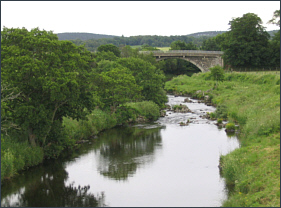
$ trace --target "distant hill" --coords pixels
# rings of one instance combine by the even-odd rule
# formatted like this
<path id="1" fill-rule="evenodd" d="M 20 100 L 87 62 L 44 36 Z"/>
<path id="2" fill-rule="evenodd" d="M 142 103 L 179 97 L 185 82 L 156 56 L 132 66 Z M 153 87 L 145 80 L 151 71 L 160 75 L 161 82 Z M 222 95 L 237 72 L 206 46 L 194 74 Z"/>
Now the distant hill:
<path id="1" fill-rule="evenodd" d="M 219 34 L 225 33 L 227 31 L 207 31 L 205 32 L 199 32 L 186 35 L 186 36 L 190 36 L 197 37 L 206 36 L 213 37 Z"/>
<path id="2" fill-rule="evenodd" d="M 101 34 L 87 33 L 82 33 L 76 32 L 78 33 L 72 32 L 69 32 L 65 33 L 58 33 L 57 35 L 59 40 L 74 40 L 79 39 L 83 41 L 91 39 L 96 39 L 107 38 L 111 38 L 118 37 L 120 36 L 108 35 Z"/>
<path id="3" fill-rule="evenodd" d="M 213 37 L 219 34 L 221 34 L 226 32 L 228 31 L 208 31 L 204 32 L 201 32 L 193 33 L 186 36 L 199 37 L 204 36 Z M 274 33 L 278 32 L 278 30 L 273 30 L 271 31 L 267 31 L 271 37 L 272 35 L 273 37 Z"/>
<path id="4" fill-rule="evenodd" d="M 272 35 L 273 37 L 274 33 L 275 33 L 279 31 L 280 30 L 273 30 L 271 31 L 267 31 L 271 37 Z"/>
<path id="5" fill-rule="evenodd" d="M 120 37 L 122 36 L 109 35 L 101 34 L 87 33 L 71 32 L 67 32 L 65 33 L 58 33 L 58 39 L 61 40 L 75 40 L 79 39 L 83 41 L 89 40 L 92 39 L 97 39 L 106 38 L 108 39 L 113 38 Z M 213 37 L 219 34 L 221 34 L 226 32 L 228 31 L 206 31 L 204 32 L 199 32 L 186 35 L 181 35 L 183 36 L 187 36 L 196 38 L 205 37 Z M 271 35 L 269 36 L 273 36 L 274 33 L 278 31 L 279 30 L 275 30 L 271 31 L 266 31 Z M 165 37 L 163 36 L 158 36 L 161 37 Z M 141 37 L 146 37 L 144 36 L 143 36 Z M 131 38 L 129 37 L 128 37 L 126 38 Z"/>

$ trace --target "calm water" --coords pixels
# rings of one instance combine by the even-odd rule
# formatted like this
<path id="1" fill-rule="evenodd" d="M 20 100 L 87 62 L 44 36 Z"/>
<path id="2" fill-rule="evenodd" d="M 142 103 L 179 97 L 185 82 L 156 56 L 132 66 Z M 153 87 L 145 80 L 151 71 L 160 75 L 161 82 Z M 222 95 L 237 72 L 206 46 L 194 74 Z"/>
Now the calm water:
<path id="1" fill-rule="evenodd" d="M 150 124 L 136 125 L 132 127 L 120 127 L 108 130 L 100 134 L 98 140 L 86 144 L 70 157 L 54 161 L 48 161 L 44 164 L 26 171 L 3 185 L 1 206 L 53 206 L 82 206 L 86 207 L 103 206 L 125 207 L 129 206 L 138 207 L 153 206 L 164 207 L 219 206 L 227 196 L 224 179 L 219 175 L 219 157 L 239 147 L 239 142 L 235 136 L 228 137 L 223 129 L 218 129 L 214 122 L 201 118 L 207 112 L 212 112 L 216 108 L 203 104 L 196 103 L 183 103 L 185 97 L 179 97 L 169 96 L 169 104 L 173 105 L 182 103 L 188 106 L 193 113 L 173 113 L 168 111 L 167 116 L 159 119 L 156 123 Z M 192 123 L 187 126 L 180 126 L 179 122 L 185 122 L 189 119 Z"/>

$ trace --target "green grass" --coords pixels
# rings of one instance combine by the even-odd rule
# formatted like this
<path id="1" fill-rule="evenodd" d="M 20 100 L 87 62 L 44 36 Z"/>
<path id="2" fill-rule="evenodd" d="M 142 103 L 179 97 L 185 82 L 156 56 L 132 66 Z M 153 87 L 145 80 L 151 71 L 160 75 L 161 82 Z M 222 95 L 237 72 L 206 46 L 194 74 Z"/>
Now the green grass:
<path id="1" fill-rule="evenodd" d="M 162 51 L 169 51 L 170 49 L 170 47 L 155 47 L 158 49 Z"/>
<path id="2" fill-rule="evenodd" d="M 1 135 L 1 180 L 9 178 L 17 174 L 17 172 L 39 164 L 43 161 L 43 149 L 39 147 L 32 147 L 27 143 L 29 142 L 19 142 L 12 140 L 9 136 L 3 135 Z"/>
<path id="3" fill-rule="evenodd" d="M 165 89 L 169 92 L 176 92 L 182 94 L 188 94 L 193 97 L 202 98 L 207 95 L 211 97 L 213 104 L 218 107 L 213 116 L 218 119 L 225 116 L 230 123 L 235 123 L 239 125 L 239 137 L 242 147 L 225 156 L 221 156 L 222 173 L 229 187 L 234 187 L 228 198 L 222 205 L 227 207 L 238 206 L 236 207 L 251 206 L 257 207 L 266 206 L 280 206 L 280 77 L 280 73 L 270 72 L 248 72 L 244 73 L 240 72 L 226 73 L 224 82 L 219 83 L 218 88 L 214 90 L 214 81 L 211 79 L 210 72 L 194 74 L 192 77 L 184 76 L 180 76 L 166 83 Z"/>

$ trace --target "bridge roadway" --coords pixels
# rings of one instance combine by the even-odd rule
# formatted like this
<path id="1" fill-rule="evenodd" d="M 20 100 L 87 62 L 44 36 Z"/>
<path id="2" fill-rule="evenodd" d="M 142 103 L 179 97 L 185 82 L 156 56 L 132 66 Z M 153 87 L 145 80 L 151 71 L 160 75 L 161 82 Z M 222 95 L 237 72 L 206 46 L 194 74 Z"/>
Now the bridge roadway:
<path id="1" fill-rule="evenodd" d="M 152 53 L 154 57 L 156 57 L 157 62 L 158 61 L 167 59 L 176 58 L 183 59 L 188 61 L 195 65 L 203 72 L 209 71 L 209 67 L 210 68 L 216 65 L 219 65 L 223 67 L 223 61 L 222 57 L 223 53 L 222 51 L 211 51 L 191 50 L 171 50 L 169 51 L 139 51 L 142 53 L 147 54 Z"/>

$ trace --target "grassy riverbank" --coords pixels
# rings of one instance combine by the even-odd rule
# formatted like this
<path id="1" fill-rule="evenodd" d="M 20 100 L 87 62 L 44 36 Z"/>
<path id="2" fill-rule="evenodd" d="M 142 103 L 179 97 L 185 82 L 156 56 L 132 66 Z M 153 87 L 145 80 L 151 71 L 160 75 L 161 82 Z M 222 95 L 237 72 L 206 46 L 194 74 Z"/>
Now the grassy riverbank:
<path id="1" fill-rule="evenodd" d="M 58 158 L 65 149 L 79 148 L 79 143 L 82 143 L 96 135 L 101 131 L 115 127 L 116 125 L 125 124 L 129 122 L 139 122 L 152 120 L 156 120 L 160 115 L 160 110 L 157 104 L 151 101 L 141 101 L 143 102 L 127 103 L 119 107 L 116 112 L 113 112 L 99 109 L 95 109 L 92 113 L 87 116 L 87 120 L 76 120 L 64 117 L 63 122 L 64 127 L 60 137 L 56 143 L 51 144 L 47 144 L 44 148 L 40 147 L 31 147 L 24 137 L 28 135 L 20 135 L 14 134 L 9 136 L 7 135 L 2 135 L 1 140 L 1 181 L 4 179 L 8 179 L 16 175 L 21 171 L 37 165 L 43 162 L 44 159 L 49 158 Z"/>
<path id="2" fill-rule="evenodd" d="M 180 76 L 166 83 L 165 89 L 169 92 L 192 95 L 192 97 L 209 99 L 217 108 L 215 115 L 217 119 L 226 117 L 229 122 L 239 124 L 239 136 L 242 147 L 225 156 L 221 156 L 222 173 L 227 183 L 231 190 L 229 197 L 223 204 L 223 206 L 247 207 L 254 206 L 272 206 L 270 207 L 280 206 L 280 78 L 279 74 L 273 73 L 229 73 L 225 74 L 225 81 L 219 84 L 218 88 L 214 89 L 214 81 L 211 80 L 211 73 L 203 73 L 195 74 L 191 77 L 185 76 Z"/>

